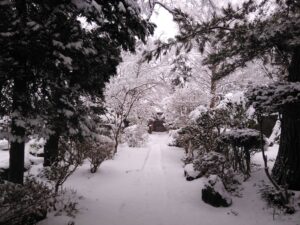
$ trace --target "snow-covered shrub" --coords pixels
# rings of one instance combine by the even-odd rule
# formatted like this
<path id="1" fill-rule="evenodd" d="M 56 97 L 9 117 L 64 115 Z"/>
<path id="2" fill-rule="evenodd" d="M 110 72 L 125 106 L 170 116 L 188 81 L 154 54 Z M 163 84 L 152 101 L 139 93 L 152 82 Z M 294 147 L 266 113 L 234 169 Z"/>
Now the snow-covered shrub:
<path id="1" fill-rule="evenodd" d="M 261 195 L 262 199 L 263 199 L 267 202 L 268 206 L 276 208 L 285 212 L 286 213 L 291 214 L 295 213 L 296 204 L 295 206 L 292 204 L 286 205 L 288 204 L 283 204 L 284 200 L 282 198 L 282 194 L 272 186 L 264 184 L 260 190 Z M 287 193 L 290 195 L 289 198 L 294 198 L 293 193 Z M 296 202 L 295 199 L 294 199 L 289 202 Z"/>
<path id="2" fill-rule="evenodd" d="M 228 191 L 233 191 L 236 189 L 235 185 L 240 182 L 235 178 L 235 173 L 234 173 L 230 164 L 227 160 L 225 156 L 225 155 L 222 154 L 217 152 L 212 151 L 210 152 L 201 154 L 198 157 L 194 162 L 194 167 L 195 171 L 199 171 L 200 172 L 199 176 L 205 176 L 207 177 L 211 175 L 218 175 L 222 180 L 225 186 Z"/>
<path id="3" fill-rule="evenodd" d="M 255 123 L 254 116 L 255 110 L 252 106 L 248 106 L 247 104 L 248 100 L 244 93 L 244 92 L 239 91 L 237 92 L 225 94 L 224 98 L 216 107 L 217 110 L 222 110 L 226 113 L 228 117 L 228 121 L 225 121 L 228 127 L 240 128 L 253 127 Z"/>
<path id="4" fill-rule="evenodd" d="M 186 164 L 184 168 L 184 176 L 185 176 L 187 181 L 191 181 L 200 177 L 201 176 L 201 172 L 200 171 L 196 171 L 194 167 L 193 163 L 188 163 L 190 164 Z"/>
<path id="5" fill-rule="evenodd" d="M 79 143 L 81 142 L 68 139 L 61 139 L 59 143 L 59 153 L 56 161 L 49 167 L 44 168 L 44 172 L 43 174 L 47 179 L 53 183 L 56 194 L 60 188 L 64 183 L 67 179 L 78 167 L 78 166 L 82 165 L 83 161 L 86 157 L 86 152 L 84 143 Z"/>
<path id="6" fill-rule="evenodd" d="M 200 115 L 196 120 L 191 122 L 189 125 L 182 128 L 179 133 L 179 137 L 177 139 L 179 146 L 183 147 L 186 151 L 186 153 L 190 152 L 195 149 L 199 149 L 202 153 L 203 152 L 217 151 L 218 145 L 217 139 L 222 131 L 226 125 L 226 123 L 229 119 L 228 113 L 224 110 L 217 110 L 207 109 L 206 111 L 202 110 Z"/>
<path id="7" fill-rule="evenodd" d="M 148 138 L 148 136 L 147 127 L 144 125 L 132 125 L 132 126 L 125 128 L 124 131 L 125 140 L 127 143 L 129 147 L 140 147 L 144 145 Z"/>
<path id="8" fill-rule="evenodd" d="M 177 140 L 178 140 L 179 136 L 180 129 L 176 129 L 178 130 L 169 130 L 170 141 L 169 141 L 168 145 L 170 146 L 174 146 L 179 147 L 179 144 Z"/>
<path id="9" fill-rule="evenodd" d="M 201 89 L 200 89 L 198 85 L 193 85 L 191 82 L 188 86 L 181 88 L 175 89 L 174 93 L 168 97 L 164 99 L 165 107 L 167 109 L 166 114 L 166 121 L 168 124 L 172 124 L 174 128 L 184 127 L 189 121 L 190 119 L 190 113 L 196 108 L 200 105 L 206 104 L 208 100 L 205 92 Z"/>
<path id="10" fill-rule="evenodd" d="M 48 211 L 53 207 L 54 203 L 54 193 L 47 185 L 36 180 L 32 178 L 27 178 L 23 185 L 16 184 L 7 182 L 0 183 L 0 224 L 11 225 L 32 225 L 41 220 L 45 218 Z"/>
<path id="11" fill-rule="evenodd" d="M 33 155 L 39 157 L 43 157 L 44 151 L 45 139 L 42 138 L 38 139 L 33 138 L 33 139 L 30 140 L 26 145 L 27 145 L 26 147 L 28 148 L 28 152 Z"/>
<path id="12" fill-rule="evenodd" d="M 58 193 L 60 194 L 55 194 L 54 199 L 53 197 L 53 202 L 48 210 L 55 213 L 54 215 L 56 216 L 65 215 L 71 217 L 75 217 L 78 212 L 78 201 L 79 197 L 76 192 L 75 190 L 69 189 L 63 189 Z"/>
<path id="13" fill-rule="evenodd" d="M 228 170 L 228 166 L 226 163 L 226 159 L 224 155 L 220 153 L 212 151 L 211 152 L 205 153 L 202 154 L 199 158 L 194 161 L 194 166 L 195 170 L 199 171 L 202 173 L 202 177 L 203 175 L 218 174 L 223 173 L 223 171 L 227 168 Z"/>
<path id="14" fill-rule="evenodd" d="M 234 170 L 242 172 L 246 177 L 246 178 L 250 176 L 251 169 L 250 165 L 251 153 L 259 150 L 261 146 L 261 142 L 260 135 L 259 131 L 252 129 L 234 129 L 221 134 L 219 139 L 220 143 L 223 147 L 222 151 L 226 156 L 227 161 L 230 162 Z M 265 141 L 263 140 L 263 144 L 264 146 Z M 225 148 L 227 144 L 228 148 Z"/>
<path id="15" fill-rule="evenodd" d="M 85 148 L 86 156 L 90 162 L 90 169 L 91 173 L 95 173 L 102 162 L 106 159 L 112 156 L 114 148 L 114 143 L 112 139 L 107 136 L 101 135 L 99 135 L 96 141 L 87 143 L 86 141 L 85 144 Z"/>

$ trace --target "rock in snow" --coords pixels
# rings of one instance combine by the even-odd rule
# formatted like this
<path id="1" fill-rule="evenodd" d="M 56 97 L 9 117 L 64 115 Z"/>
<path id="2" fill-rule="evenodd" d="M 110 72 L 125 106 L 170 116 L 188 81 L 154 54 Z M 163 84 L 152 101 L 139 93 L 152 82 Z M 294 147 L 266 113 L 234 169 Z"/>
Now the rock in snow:
<path id="1" fill-rule="evenodd" d="M 184 170 L 184 174 L 186 178 L 187 181 L 191 181 L 195 179 L 199 178 L 201 173 L 200 172 L 195 170 L 193 164 L 194 163 L 190 163 L 190 164 L 185 165 Z"/>
<path id="2" fill-rule="evenodd" d="M 227 207 L 231 205 L 232 204 L 232 200 L 229 195 L 224 186 L 220 178 L 216 175 L 211 175 L 208 177 L 208 181 L 207 183 L 202 190 L 202 200 L 206 203 L 211 205 L 215 207 Z"/>

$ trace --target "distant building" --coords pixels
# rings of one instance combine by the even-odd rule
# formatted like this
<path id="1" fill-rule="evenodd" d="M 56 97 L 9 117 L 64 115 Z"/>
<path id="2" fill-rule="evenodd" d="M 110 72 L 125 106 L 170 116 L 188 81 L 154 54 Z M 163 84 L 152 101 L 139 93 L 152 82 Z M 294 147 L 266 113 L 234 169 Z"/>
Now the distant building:
<path id="1" fill-rule="evenodd" d="M 164 118 L 163 112 L 157 112 L 155 116 L 151 119 L 149 120 L 148 125 L 149 129 L 149 133 L 156 132 L 163 132 L 167 131 L 166 127 L 164 126 L 165 120 L 165 116 Z"/>

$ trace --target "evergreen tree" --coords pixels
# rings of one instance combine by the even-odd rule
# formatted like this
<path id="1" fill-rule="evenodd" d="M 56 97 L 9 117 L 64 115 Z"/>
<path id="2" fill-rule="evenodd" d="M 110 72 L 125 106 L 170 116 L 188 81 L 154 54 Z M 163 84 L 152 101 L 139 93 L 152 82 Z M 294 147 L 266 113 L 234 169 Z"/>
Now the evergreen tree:
<path id="1" fill-rule="evenodd" d="M 120 49 L 134 51 L 135 43 L 137 38 L 145 41 L 146 36 L 153 31 L 153 25 L 144 20 L 140 16 L 139 9 L 134 1 L 120 0 L 116 1 L 88 0 L 47 0 L 43 1 L 35 0 L 31 1 L 23 0 L 3 0 L 0 5 L 0 86 L 1 90 L 0 101 L 5 110 L 1 110 L 2 115 L 9 115 L 11 119 L 10 133 L 9 140 L 11 144 L 10 155 L 10 181 L 17 183 L 23 183 L 24 154 L 24 145 L 26 137 L 32 132 L 39 131 L 39 135 L 50 137 L 46 146 L 49 164 L 53 159 L 52 150 L 55 156 L 56 147 L 59 137 L 71 122 L 74 126 L 79 124 L 76 111 L 82 95 L 94 96 L 101 96 L 101 88 L 110 75 L 114 74 L 117 66 L 120 61 Z M 79 19 L 85 19 L 88 23 L 92 24 L 90 29 L 85 29 Z"/>

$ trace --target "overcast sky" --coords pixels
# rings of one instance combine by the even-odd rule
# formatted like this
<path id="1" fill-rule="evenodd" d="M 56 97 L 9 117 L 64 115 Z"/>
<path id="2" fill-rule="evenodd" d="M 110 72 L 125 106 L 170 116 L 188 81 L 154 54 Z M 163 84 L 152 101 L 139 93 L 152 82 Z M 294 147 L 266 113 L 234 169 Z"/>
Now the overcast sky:
<path id="1" fill-rule="evenodd" d="M 154 38 L 156 39 L 167 40 L 168 38 L 172 38 L 176 35 L 178 31 L 178 27 L 176 23 L 173 20 L 172 16 L 169 12 L 164 9 L 160 7 L 157 7 L 151 18 L 151 22 L 154 22 L 157 26 L 156 30 L 155 28 Z"/>

